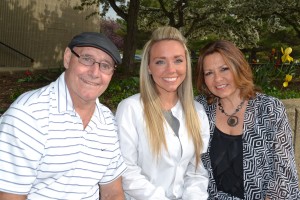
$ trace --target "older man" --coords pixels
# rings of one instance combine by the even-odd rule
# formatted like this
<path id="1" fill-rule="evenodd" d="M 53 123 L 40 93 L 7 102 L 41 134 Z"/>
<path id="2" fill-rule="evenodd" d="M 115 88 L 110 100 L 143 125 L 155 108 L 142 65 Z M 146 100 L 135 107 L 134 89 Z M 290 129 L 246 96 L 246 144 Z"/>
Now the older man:
<path id="1" fill-rule="evenodd" d="M 93 199 L 99 199 L 99 184 L 100 186 L 101 199 L 123 199 L 124 195 L 121 182 L 121 176 L 126 168 L 119 150 L 119 143 L 114 116 L 110 110 L 99 102 L 98 98 L 107 88 L 114 72 L 116 64 L 121 64 L 120 55 L 115 45 L 103 34 L 91 32 L 84 32 L 74 37 L 65 50 L 63 63 L 66 69 L 56 81 L 45 87 L 22 94 L 0 118 L 0 200 L 9 199 Z"/>

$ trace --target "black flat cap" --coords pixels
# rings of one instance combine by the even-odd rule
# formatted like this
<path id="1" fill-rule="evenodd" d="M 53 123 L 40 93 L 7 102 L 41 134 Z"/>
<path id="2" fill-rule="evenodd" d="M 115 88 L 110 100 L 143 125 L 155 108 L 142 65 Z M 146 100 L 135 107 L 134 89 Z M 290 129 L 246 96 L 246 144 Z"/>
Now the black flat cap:
<path id="1" fill-rule="evenodd" d="M 95 32 L 84 32 L 80 34 L 75 36 L 74 36 L 68 46 L 71 50 L 74 47 L 92 47 L 97 48 L 105 52 L 110 55 L 115 62 L 117 64 L 121 64 L 121 59 L 120 54 L 117 48 L 113 42 L 107 37 L 104 34 Z"/>

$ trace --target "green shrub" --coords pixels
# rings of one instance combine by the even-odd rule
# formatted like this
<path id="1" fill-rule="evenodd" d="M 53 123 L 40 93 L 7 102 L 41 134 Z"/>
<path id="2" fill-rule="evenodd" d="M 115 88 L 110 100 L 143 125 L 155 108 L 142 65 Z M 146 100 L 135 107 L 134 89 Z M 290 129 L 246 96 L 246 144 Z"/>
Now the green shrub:
<path id="1" fill-rule="evenodd" d="M 100 102 L 107 106 L 112 110 L 116 110 L 118 103 L 122 100 L 139 92 L 139 78 L 137 77 L 128 77 L 130 78 L 118 79 L 113 79 L 107 89 L 99 98 Z"/>
<path id="2" fill-rule="evenodd" d="M 24 72 L 24 77 L 17 80 L 17 82 L 21 83 L 24 82 L 37 82 L 46 81 L 50 81 L 52 80 L 48 77 L 44 75 L 46 74 L 35 74 L 29 70 L 28 70 Z"/>
<path id="3" fill-rule="evenodd" d="M 24 88 L 18 88 L 14 89 L 10 94 L 10 98 L 9 96 L 11 102 L 15 101 L 19 96 L 28 90 L 27 88 L 27 90 Z"/>
<path id="4" fill-rule="evenodd" d="M 265 64 L 253 67 L 253 71 L 254 79 L 255 84 L 261 88 L 263 92 L 267 94 L 281 99 L 300 98 L 300 89 L 299 85 L 300 81 L 300 66 L 294 65 L 293 64 L 289 65 L 284 64 L 276 67 L 271 63 Z M 124 74 L 126 73 L 120 72 L 114 76 L 109 85 L 107 89 L 99 98 L 100 102 L 109 107 L 113 111 L 115 111 L 119 102 L 128 97 L 134 94 L 139 93 L 139 81 L 138 74 L 133 75 L 126 77 Z M 35 82 L 44 79 L 48 80 L 47 74 L 37 75 L 32 74 L 27 72 L 27 80 L 17 81 L 20 82 Z M 9 97 L 10 101 L 12 102 L 17 99 L 18 96 L 30 89 L 26 87 L 19 87 L 12 90 Z M 283 85 L 286 73 L 293 75 L 293 79 L 285 89 Z M 194 87 L 194 92 L 195 96 L 199 94 Z M 2 109 L 0 113 L 3 113 L 5 109 Z"/>
<path id="5" fill-rule="evenodd" d="M 283 64 L 277 65 L 274 63 L 268 63 L 266 64 L 258 65 L 252 68 L 253 70 L 254 79 L 254 83 L 265 93 L 272 96 L 282 99 L 299 98 L 300 96 L 300 90 L 298 86 L 297 88 L 297 78 L 299 71 L 299 66 L 295 64 Z M 292 75 L 293 78 L 287 87 L 283 86 L 284 81 L 287 74 Z"/>

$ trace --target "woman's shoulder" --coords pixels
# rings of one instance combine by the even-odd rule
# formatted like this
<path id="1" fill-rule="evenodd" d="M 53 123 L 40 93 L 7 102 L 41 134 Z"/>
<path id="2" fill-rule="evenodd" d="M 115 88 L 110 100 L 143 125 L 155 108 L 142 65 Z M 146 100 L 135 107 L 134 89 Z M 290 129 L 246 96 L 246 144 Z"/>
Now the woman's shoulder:
<path id="1" fill-rule="evenodd" d="M 195 101 L 196 101 L 201 104 L 204 108 L 205 112 L 206 111 L 213 109 L 213 108 L 212 104 L 208 104 L 207 99 L 207 97 L 205 95 L 201 94 L 195 97 Z"/>
<path id="2" fill-rule="evenodd" d="M 249 109 L 254 110 L 257 115 L 261 116 L 265 116 L 269 119 L 274 119 L 276 122 L 279 116 L 283 116 L 281 115 L 286 112 L 286 110 L 285 106 L 282 101 L 281 102 L 278 98 L 270 96 L 265 94 L 257 93 L 255 97 L 249 101 L 248 105 Z"/>
<path id="3" fill-rule="evenodd" d="M 201 94 L 195 97 L 195 99 L 196 101 L 202 104 L 205 103 L 207 103 L 206 96 L 202 94 Z"/>
<path id="4" fill-rule="evenodd" d="M 126 98 L 122 100 L 119 104 L 135 104 L 140 102 L 140 93 L 136 93 L 138 94 L 135 94 Z"/>
<path id="5" fill-rule="evenodd" d="M 194 101 L 195 107 L 198 112 L 201 111 L 205 112 L 205 110 L 203 104 L 198 101 L 195 99 Z"/>
<path id="6" fill-rule="evenodd" d="M 257 104 L 259 104 L 265 106 L 265 107 L 270 106 L 274 107 L 279 106 L 283 106 L 282 100 L 281 102 L 278 98 L 264 94 L 260 93 L 256 93 L 256 96 L 251 100 Z"/>
<path id="7" fill-rule="evenodd" d="M 195 97 L 195 101 L 199 102 L 199 103 L 205 107 L 209 106 L 208 105 L 206 96 L 202 94 L 199 95 Z"/>
<path id="8" fill-rule="evenodd" d="M 130 113 L 134 113 L 138 110 L 141 110 L 140 95 L 141 94 L 135 94 L 131 96 L 124 99 L 118 104 L 116 112 L 116 116 L 120 115 L 121 113 L 125 113 L 129 114 Z"/>

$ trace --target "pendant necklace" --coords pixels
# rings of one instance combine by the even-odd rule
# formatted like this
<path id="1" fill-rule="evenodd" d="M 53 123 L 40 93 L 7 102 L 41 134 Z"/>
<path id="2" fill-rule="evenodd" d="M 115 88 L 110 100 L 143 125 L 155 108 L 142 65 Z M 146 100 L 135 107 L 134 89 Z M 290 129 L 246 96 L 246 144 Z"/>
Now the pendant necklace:
<path id="1" fill-rule="evenodd" d="M 237 107 L 235 111 L 235 112 L 230 115 L 225 112 L 223 107 L 219 99 L 218 102 L 219 110 L 223 113 L 228 117 L 227 124 L 232 127 L 234 127 L 238 124 L 239 120 L 240 119 L 236 116 L 234 115 L 238 112 L 239 112 L 243 105 L 245 101 L 244 99 Z"/>

